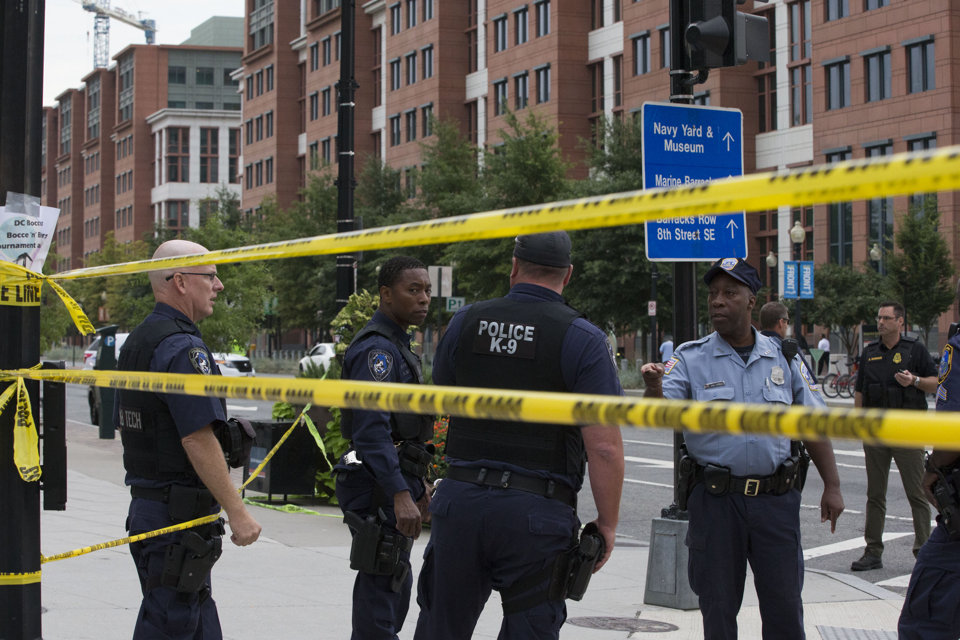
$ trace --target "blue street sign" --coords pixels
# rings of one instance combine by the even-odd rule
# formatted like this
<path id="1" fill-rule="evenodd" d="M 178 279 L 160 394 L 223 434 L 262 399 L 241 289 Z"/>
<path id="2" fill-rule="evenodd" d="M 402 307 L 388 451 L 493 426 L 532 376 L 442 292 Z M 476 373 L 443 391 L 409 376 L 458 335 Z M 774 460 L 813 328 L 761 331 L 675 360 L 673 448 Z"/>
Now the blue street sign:
<path id="1" fill-rule="evenodd" d="M 789 299 L 798 298 L 797 273 L 797 261 L 785 261 L 783 272 L 783 297 Z"/>
<path id="2" fill-rule="evenodd" d="M 809 299 L 814 297 L 814 263 L 811 261 L 801 261 L 799 264 L 799 298 Z"/>
<path id="3" fill-rule="evenodd" d="M 797 298 L 806 299 L 810 299 L 814 297 L 814 263 L 811 261 L 785 261 L 783 272 L 783 297 L 791 299 Z"/>
<path id="4" fill-rule="evenodd" d="M 736 109 L 657 103 L 644 103 L 642 109 L 643 129 L 643 171 L 645 188 L 700 185 L 716 178 L 743 175 L 742 138 L 742 113 Z M 744 213 L 694 216 L 646 223 L 646 252 L 648 259 L 656 261 L 709 261 L 724 257 L 747 257 L 746 226 Z"/>

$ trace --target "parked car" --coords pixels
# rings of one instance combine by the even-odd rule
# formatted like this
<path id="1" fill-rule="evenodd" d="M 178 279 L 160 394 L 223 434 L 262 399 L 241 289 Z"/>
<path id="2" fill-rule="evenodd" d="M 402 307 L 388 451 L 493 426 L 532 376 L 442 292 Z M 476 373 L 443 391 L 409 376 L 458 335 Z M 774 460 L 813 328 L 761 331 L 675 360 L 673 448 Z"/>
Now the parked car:
<path id="1" fill-rule="evenodd" d="M 249 358 L 244 355 L 231 353 L 217 352 L 212 352 L 212 355 L 219 368 L 222 375 L 231 377 L 242 376 L 255 376 L 255 371 Z"/>
<path id="2" fill-rule="evenodd" d="M 94 369 L 96 364 L 98 354 L 102 338 L 101 336 L 97 336 L 84 351 L 82 369 Z M 120 349 L 130 333 L 117 333 L 115 344 L 115 357 L 119 357 Z"/>
<path id="3" fill-rule="evenodd" d="M 324 371 L 329 370 L 330 364 L 335 356 L 335 343 L 317 343 L 308 351 L 307 355 L 300 359 L 299 364 L 299 372 L 304 373 L 309 366 L 319 367 L 323 367 Z"/>

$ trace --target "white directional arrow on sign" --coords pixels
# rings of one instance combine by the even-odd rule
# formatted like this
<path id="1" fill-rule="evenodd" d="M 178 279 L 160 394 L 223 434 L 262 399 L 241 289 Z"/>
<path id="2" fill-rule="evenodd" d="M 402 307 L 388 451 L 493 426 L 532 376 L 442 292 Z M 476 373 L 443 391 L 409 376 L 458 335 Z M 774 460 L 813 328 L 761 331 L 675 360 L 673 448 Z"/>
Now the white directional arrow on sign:
<path id="1" fill-rule="evenodd" d="M 734 137 L 728 132 L 730 131 L 726 132 L 722 140 L 726 142 L 727 144 L 727 151 L 730 151 L 730 144 L 734 141 Z"/>
<path id="2" fill-rule="evenodd" d="M 738 227 L 737 223 L 732 219 L 727 223 L 727 228 L 730 229 L 731 237 L 731 238 L 735 237 L 735 231 Z"/>

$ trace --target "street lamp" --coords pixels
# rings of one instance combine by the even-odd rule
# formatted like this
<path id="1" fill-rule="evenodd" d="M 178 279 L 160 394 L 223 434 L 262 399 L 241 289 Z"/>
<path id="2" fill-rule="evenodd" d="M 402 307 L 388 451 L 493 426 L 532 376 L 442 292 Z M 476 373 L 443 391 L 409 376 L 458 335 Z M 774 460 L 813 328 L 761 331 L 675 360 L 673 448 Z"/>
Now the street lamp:
<path id="1" fill-rule="evenodd" d="M 806 236 L 806 231 L 800 224 L 799 220 L 796 220 L 794 226 L 790 229 L 789 234 L 790 238 L 794 245 L 795 253 L 795 259 L 798 263 L 801 259 L 802 244 Z M 803 347 L 805 343 L 802 337 L 801 300 L 798 296 L 796 300 L 795 317 L 795 323 L 794 336 Z M 799 264 L 797 264 L 797 273 L 799 277 Z"/>
<path id="2" fill-rule="evenodd" d="M 877 264 L 877 271 L 882 274 L 883 270 L 883 266 L 881 261 L 883 256 L 883 250 L 879 247 L 878 243 L 875 242 L 869 251 L 869 256 L 871 260 Z"/>

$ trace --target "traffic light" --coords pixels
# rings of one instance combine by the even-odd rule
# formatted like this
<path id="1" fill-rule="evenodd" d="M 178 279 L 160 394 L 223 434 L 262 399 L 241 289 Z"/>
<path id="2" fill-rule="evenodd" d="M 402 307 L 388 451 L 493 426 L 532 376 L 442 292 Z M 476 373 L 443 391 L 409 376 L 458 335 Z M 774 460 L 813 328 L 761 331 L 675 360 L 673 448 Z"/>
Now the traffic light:
<path id="1" fill-rule="evenodd" d="M 689 69 L 703 69 L 727 67 L 743 64 L 749 60 L 769 61 L 769 39 L 768 22 L 766 18 L 737 11 L 737 6 L 746 0 L 672 0 L 685 3 L 686 12 L 683 38 L 686 44 Z"/>

